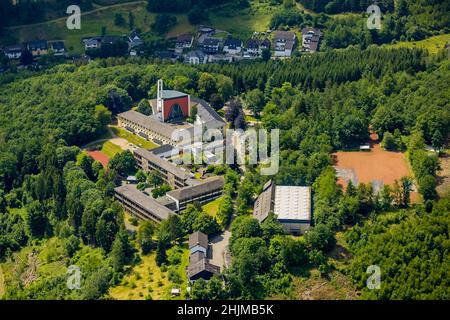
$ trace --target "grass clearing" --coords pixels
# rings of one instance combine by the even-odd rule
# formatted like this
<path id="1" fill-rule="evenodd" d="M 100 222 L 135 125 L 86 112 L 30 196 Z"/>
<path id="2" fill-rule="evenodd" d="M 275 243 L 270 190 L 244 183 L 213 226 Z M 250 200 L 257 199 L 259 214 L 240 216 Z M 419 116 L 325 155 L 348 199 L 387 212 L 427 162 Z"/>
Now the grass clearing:
<path id="1" fill-rule="evenodd" d="M 121 138 L 126 139 L 128 142 L 140 147 L 147 149 L 154 149 L 158 147 L 158 145 L 152 142 L 133 134 L 122 128 L 115 126 L 111 126 L 111 130 L 115 133 L 114 134 Z"/>
<path id="2" fill-rule="evenodd" d="M 220 201 L 222 200 L 223 196 L 222 196 L 206 204 L 202 207 L 204 212 L 213 217 L 217 217 L 216 216 L 218 212 Z"/>
<path id="3" fill-rule="evenodd" d="M 446 34 L 440 35 L 435 36 L 419 41 L 408 42 L 408 41 L 401 42 L 391 45 L 387 45 L 387 47 L 394 48 L 404 47 L 411 48 L 417 48 L 426 49 L 431 54 L 436 54 L 441 50 L 445 48 L 446 44 L 450 42 L 450 34 Z"/>
<path id="4" fill-rule="evenodd" d="M 337 271 L 334 271 L 330 273 L 328 278 L 321 277 L 319 271 L 315 269 L 312 269 L 308 278 L 298 277 L 297 276 L 293 278 L 293 287 L 292 298 L 298 300 L 353 300 L 358 299 L 359 295 L 357 290 L 356 290 L 348 277 Z"/>
<path id="5" fill-rule="evenodd" d="M 237 11 L 230 6 L 226 5 L 210 9 L 208 11 L 212 27 L 229 32 L 230 33 L 245 40 L 251 37 L 254 31 L 260 32 L 264 32 L 268 29 L 272 15 L 279 7 L 269 5 L 268 3 L 261 3 L 254 1 L 251 2 L 251 7 L 243 10 Z"/>
<path id="6" fill-rule="evenodd" d="M 100 151 L 106 155 L 110 159 L 114 157 L 115 155 L 124 151 L 121 147 L 109 141 L 108 141 L 104 143 L 103 144 Z"/>

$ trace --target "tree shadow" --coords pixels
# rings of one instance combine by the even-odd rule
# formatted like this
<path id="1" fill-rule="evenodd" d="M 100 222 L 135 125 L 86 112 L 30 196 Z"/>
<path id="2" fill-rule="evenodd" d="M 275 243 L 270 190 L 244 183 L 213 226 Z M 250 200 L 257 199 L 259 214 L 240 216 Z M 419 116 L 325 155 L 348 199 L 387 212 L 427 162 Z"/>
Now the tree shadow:
<path id="1" fill-rule="evenodd" d="M 310 263 L 306 263 L 306 264 L 300 266 L 290 267 L 288 270 L 290 274 L 296 277 L 308 278 L 310 276 L 311 272 L 311 270 L 313 267 Z"/>

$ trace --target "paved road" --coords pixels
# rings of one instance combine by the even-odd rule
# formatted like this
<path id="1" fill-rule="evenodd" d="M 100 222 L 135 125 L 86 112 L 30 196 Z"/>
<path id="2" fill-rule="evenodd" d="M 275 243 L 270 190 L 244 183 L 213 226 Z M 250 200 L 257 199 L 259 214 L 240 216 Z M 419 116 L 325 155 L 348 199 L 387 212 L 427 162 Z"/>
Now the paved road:
<path id="1" fill-rule="evenodd" d="M 228 248 L 229 240 L 231 236 L 231 232 L 229 230 L 225 230 L 223 233 L 211 239 L 210 244 L 211 242 L 211 246 L 212 256 L 210 262 L 215 265 L 220 266 L 223 270 L 224 266 L 226 269 L 229 265 L 229 259 Z"/>

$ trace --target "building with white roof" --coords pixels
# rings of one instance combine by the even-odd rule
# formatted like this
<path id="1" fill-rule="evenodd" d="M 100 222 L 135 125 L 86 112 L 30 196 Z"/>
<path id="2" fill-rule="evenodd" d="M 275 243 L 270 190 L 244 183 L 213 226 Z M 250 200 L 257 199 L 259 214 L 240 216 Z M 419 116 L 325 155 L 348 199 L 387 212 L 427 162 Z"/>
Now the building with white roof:
<path id="1" fill-rule="evenodd" d="M 312 219 L 312 205 L 311 188 L 303 186 L 277 186 L 270 181 L 264 186 L 263 191 L 256 201 L 254 207 L 253 216 L 260 222 L 264 221 L 272 211 L 276 215 L 278 220 L 285 228 L 287 232 L 297 236 L 304 233 L 311 227 Z"/>

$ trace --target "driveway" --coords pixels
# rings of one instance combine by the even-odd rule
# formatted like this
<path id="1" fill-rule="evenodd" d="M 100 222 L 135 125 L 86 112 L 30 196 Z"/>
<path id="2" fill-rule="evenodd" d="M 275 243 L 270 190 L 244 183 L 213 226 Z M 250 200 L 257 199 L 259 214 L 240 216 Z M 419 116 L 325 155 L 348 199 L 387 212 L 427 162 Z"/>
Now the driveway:
<path id="1" fill-rule="evenodd" d="M 229 240 L 231 236 L 231 232 L 229 230 L 225 230 L 223 233 L 214 237 L 210 241 L 210 262 L 215 265 L 220 266 L 222 270 L 230 265 L 230 256 L 228 252 L 228 248 Z"/>

